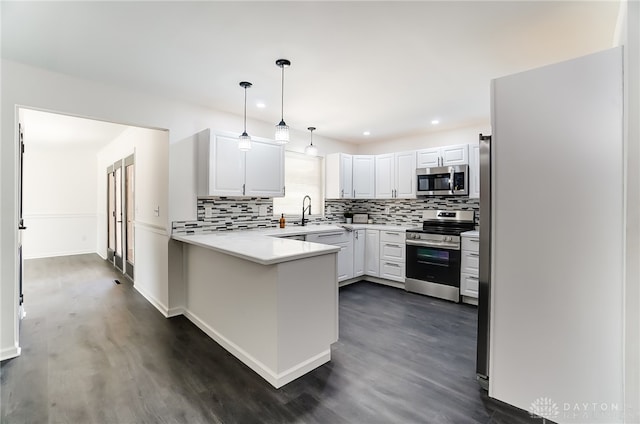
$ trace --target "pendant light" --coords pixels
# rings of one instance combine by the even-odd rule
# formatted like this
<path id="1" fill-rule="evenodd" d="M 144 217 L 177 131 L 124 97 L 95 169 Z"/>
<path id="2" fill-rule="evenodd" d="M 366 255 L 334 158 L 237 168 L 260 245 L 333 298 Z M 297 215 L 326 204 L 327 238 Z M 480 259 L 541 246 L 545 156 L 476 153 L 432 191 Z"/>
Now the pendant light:
<path id="1" fill-rule="evenodd" d="M 317 129 L 314 127 L 310 127 L 306 128 L 310 131 L 310 144 L 306 146 L 305 150 L 305 154 L 311 156 L 316 156 L 318 155 L 318 151 L 317 147 L 313 145 L 312 137 L 313 131 Z"/>
<path id="2" fill-rule="evenodd" d="M 288 143 L 289 139 L 289 128 L 284 121 L 283 117 L 284 99 L 284 68 L 290 66 L 291 62 L 286 59 L 279 59 L 275 62 L 278 67 L 282 68 L 281 69 L 282 80 L 281 85 L 282 89 L 281 92 L 281 121 L 276 125 L 275 138 L 276 143 L 280 144 L 284 144 Z"/>
<path id="3" fill-rule="evenodd" d="M 251 138 L 246 131 L 246 114 L 247 92 L 247 88 L 250 88 L 253 84 L 249 82 L 243 81 L 238 84 L 244 88 L 244 129 L 243 133 L 239 136 L 238 145 L 239 150 L 243 151 L 247 151 L 252 148 L 251 143 Z"/>

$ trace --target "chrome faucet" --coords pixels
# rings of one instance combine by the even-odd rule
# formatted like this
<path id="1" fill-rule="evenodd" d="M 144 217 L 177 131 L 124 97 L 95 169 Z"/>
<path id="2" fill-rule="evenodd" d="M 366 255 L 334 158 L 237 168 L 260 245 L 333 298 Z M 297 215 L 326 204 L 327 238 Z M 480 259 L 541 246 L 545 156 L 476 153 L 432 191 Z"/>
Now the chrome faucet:
<path id="1" fill-rule="evenodd" d="M 303 199 L 302 212 L 302 216 L 301 225 L 304 226 L 308 220 L 309 219 L 305 219 L 305 211 L 309 210 L 308 211 L 308 215 L 311 215 L 311 199 L 309 195 L 305 195 Z M 308 198 L 309 202 L 309 204 L 305 209 L 305 202 Z"/>

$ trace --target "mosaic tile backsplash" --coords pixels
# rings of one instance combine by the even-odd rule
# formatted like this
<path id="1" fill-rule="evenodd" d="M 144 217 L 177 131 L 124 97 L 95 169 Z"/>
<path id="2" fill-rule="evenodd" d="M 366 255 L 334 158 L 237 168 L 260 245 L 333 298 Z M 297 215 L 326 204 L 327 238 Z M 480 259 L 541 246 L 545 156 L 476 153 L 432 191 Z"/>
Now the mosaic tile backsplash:
<path id="1" fill-rule="evenodd" d="M 344 212 L 349 211 L 356 213 L 368 213 L 374 224 L 403 225 L 418 225 L 422 223 L 422 211 L 429 209 L 458 210 L 474 210 L 476 225 L 479 219 L 479 199 L 474 199 L 451 197 L 434 197 L 432 198 L 406 199 L 389 199 L 367 200 L 363 199 L 325 200 L 325 217 L 315 216 L 309 220 L 309 224 L 328 223 L 345 223 Z M 172 234 L 191 234 L 221 231 L 276 227 L 279 223 L 279 217 L 273 217 L 273 202 L 271 198 L 255 198 L 243 199 L 219 197 L 198 199 L 196 221 L 173 221 L 172 226 Z M 285 216 L 288 225 L 299 225 L 301 216 Z M 266 209 L 266 215 L 260 215 L 260 208 Z"/>

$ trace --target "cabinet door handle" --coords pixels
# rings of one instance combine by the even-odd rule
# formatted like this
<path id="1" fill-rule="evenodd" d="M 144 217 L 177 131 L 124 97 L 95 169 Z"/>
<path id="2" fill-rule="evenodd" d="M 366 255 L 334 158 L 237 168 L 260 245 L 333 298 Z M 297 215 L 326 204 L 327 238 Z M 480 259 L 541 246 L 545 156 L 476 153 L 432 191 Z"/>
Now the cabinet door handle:
<path id="1" fill-rule="evenodd" d="M 473 280 L 478 281 L 479 279 L 478 277 L 468 276 L 467 278 L 471 280 Z"/>
<path id="2" fill-rule="evenodd" d="M 353 198 L 357 197 L 356 196 L 356 192 L 354 188 L 353 193 Z"/>
<path id="3" fill-rule="evenodd" d="M 242 195 L 245 195 L 245 188 L 246 184 L 243 184 L 242 189 Z"/>
<path id="4" fill-rule="evenodd" d="M 400 265 L 396 263 L 385 262 L 385 265 L 396 267 L 400 267 Z"/>
<path id="5" fill-rule="evenodd" d="M 283 186 L 283 195 L 286 196 L 286 186 Z"/>
<path id="6" fill-rule="evenodd" d="M 340 197 L 343 198 L 344 198 L 344 189 L 342 189 L 341 192 Z"/>
<path id="7" fill-rule="evenodd" d="M 400 245 L 396 244 L 385 243 L 385 246 L 394 247 L 401 247 Z"/>
<path id="8" fill-rule="evenodd" d="M 389 235 L 393 235 L 397 236 L 400 234 L 393 232 L 385 232 L 385 234 Z"/>
<path id="9" fill-rule="evenodd" d="M 479 254 L 475 253 L 468 253 L 468 256 L 479 257 Z"/>
<path id="10" fill-rule="evenodd" d="M 470 242 L 479 243 L 479 239 L 473 238 L 469 238 L 469 240 Z"/>

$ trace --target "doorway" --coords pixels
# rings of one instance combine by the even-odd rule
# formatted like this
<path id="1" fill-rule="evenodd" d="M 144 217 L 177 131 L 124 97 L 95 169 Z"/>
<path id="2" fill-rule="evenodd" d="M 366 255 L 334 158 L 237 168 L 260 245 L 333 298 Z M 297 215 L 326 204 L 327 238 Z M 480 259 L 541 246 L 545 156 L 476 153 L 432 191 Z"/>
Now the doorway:
<path id="1" fill-rule="evenodd" d="M 107 237 L 108 241 L 107 252 L 107 258 L 115 267 L 132 280 L 134 279 L 134 268 L 135 260 L 134 253 L 135 233 L 134 229 L 135 201 L 135 163 L 134 154 L 115 162 L 107 168 Z"/>

